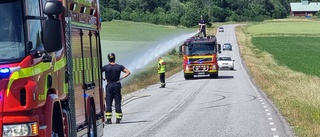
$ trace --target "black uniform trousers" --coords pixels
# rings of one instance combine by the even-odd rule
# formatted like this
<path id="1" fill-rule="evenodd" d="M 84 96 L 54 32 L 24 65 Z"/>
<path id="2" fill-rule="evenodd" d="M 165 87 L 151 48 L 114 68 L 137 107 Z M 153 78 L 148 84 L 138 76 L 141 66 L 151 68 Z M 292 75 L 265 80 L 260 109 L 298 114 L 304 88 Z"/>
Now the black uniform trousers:
<path id="1" fill-rule="evenodd" d="M 159 73 L 160 75 L 160 80 L 161 84 L 165 84 L 165 73 Z"/>
<path id="2" fill-rule="evenodd" d="M 206 37 L 206 29 L 204 28 L 205 29 L 201 29 L 198 36 L 200 36 L 201 33 L 203 33 L 203 37 Z"/>
<path id="3" fill-rule="evenodd" d="M 111 82 L 106 85 L 106 103 L 107 109 L 106 107 L 106 112 L 112 112 L 112 108 L 113 98 L 115 102 L 115 109 L 116 113 L 122 113 L 121 106 L 122 95 L 121 94 L 121 83 L 119 82 Z"/>

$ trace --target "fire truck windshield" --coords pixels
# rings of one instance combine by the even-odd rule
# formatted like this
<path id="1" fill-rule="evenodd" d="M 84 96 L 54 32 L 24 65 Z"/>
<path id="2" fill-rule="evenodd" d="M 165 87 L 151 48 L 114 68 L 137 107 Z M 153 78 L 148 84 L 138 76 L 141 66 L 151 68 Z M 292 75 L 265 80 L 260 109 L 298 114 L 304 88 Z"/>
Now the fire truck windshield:
<path id="1" fill-rule="evenodd" d="M 209 55 L 216 54 L 216 46 L 214 44 L 210 43 L 211 44 L 203 43 L 198 43 L 200 44 L 196 43 L 198 44 L 192 44 L 187 46 L 186 51 L 186 55 Z"/>
<path id="2" fill-rule="evenodd" d="M 19 0 L 1 0 L 0 5 L 0 58 L 0 64 L 14 62 L 16 62 L 25 57 L 24 35 L 22 21 L 22 12 L 21 1 Z"/>

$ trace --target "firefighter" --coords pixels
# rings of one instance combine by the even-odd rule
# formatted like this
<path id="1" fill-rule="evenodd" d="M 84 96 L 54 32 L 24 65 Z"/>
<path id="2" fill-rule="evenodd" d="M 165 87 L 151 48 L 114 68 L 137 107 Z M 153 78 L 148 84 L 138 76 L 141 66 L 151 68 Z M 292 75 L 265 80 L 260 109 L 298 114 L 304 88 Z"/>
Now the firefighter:
<path id="1" fill-rule="evenodd" d="M 166 85 L 165 80 L 165 76 L 166 66 L 166 62 L 161 58 L 163 57 L 159 57 L 158 60 L 158 72 L 160 76 L 160 78 L 161 86 L 158 88 L 165 88 Z"/>
<path id="2" fill-rule="evenodd" d="M 203 33 L 203 37 L 206 37 L 206 22 L 203 18 L 203 16 L 201 16 L 201 21 L 200 19 L 198 23 L 199 27 L 199 32 L 198 36 L 202 33 Z"/>
<path id="3" fill-rule="evenodd" d="M 106 117 L 107 121 L 106 122 L 107 124 L 111 124 L 113 122 L 111 121 L 112 115 L 112 105 L 114 99 L 115 105 L 116 123 L 120 123 L 120 122 L 122 119 L 121 100 L 122 100 L 121 89 L 121 85 L 120 81 L 125 78 L 129 76 L 131 74 L 129 70 L 123 66 L 115 63 L 115 57 L 116 57 L 114 53 L 109 53 L 107 56 L 108 59 L 110 63 L 104 66 L 103 65 L 102 72 L 105 72 L 105 79 L 103 80 L 107 80 L 106 91 Z M 121 72 L 125 73 L 121 78 L 120 76 Z"/>

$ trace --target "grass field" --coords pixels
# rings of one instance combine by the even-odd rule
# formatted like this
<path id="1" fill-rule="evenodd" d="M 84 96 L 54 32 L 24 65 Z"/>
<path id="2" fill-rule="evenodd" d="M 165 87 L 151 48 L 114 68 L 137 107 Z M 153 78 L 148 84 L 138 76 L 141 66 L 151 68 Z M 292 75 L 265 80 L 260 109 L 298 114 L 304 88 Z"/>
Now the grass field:
<path id="1" fill-rule="evenodd" d="M 192 29 L 181 28 L 170 26 L 152 25 L 154 24 L 132 22 L 126 21 L 115 20 L 110 22 L 102 22 L 101 36 L 102 54 L 104 62 L 102 63 L 106 64 L 107 62 L 106 55 L 111 52 L 115 53 L 117 56 L 117 62 L 121 64 L 127 65 L 131 64 L 137 56 L 141 56 L 150 49 L 150 47 L 155 45 L 170 38 L 184 33 L 188 33 L 195 32 L 197 29 Z M 150 57 L 154 57 L 151 54 Z"/>
<path id="2" fill-rule="evenodd" d="M 149 42 L 158 41 L 180 33 L 183 33 L 187 31 L 191 32 L 196 30 L 194 29 L 180 28 L 172 26 L 167 26 L 155 25 L 147 23 L 141 23 L 125 21 L 117 20 L 113 20 L 115 21 L 107 22 L 102 22 L 102 26 L 101 37 L 102 40 L 115 41 L 145 41 Z"/>
<path id="3" fill-rule="evenodd" d="M 265 51 L 273 55 L 274 59 L 281 65 L 287 66 L 289 68 L 293 70 L 302 72 L 308 75 L 312 75 L 320 77 L 320 68 L 319 70 L 320 63 L 319 58 L 320 60 L 320 44 L 319 46 L 320 41 L 319 37 L 293 37 L 280 36 L 276 37 L 253 37 L 252 40 L 253 44 L 260 49 Z"/>
<path id="4" fill-rule="evenodd" d="M 141 57 L 143 61 L 143 57 L 148 58 L 154 57 L 154 55 L 144 56 L 148 51 L 149 47 L 161 42 L 166 39 L 170 39 L 170 37 L 174 37 L 179 35 L 196 31 L 196 28 L 187 28 L 168 26 L 155 25 L 146 23 L 138 23 L 134 22 L 124 21 L 115 20 L 110 22 L 102 22 L 101 39 L 102 45 L 103 63 L 106 64 L 107 63 L 106 54 L 110 52 L 114 52 L 117 57 L 117 63 L 124 65 L 125 67 L 129 67 L 132 62 L 139 62 L 134 59 Z M 133 72 L 123 84 L 122 93 L 125 94 L 141 89 L 149 85 L 159 83 L 159 76 L 157 72 L 156 58 L 155 61 L 145 66 L 142 66 L 143 69 L 140 69 Z M 177 55 L 168 55 L 168 54 L 163 57 L 167 63 L 167 68 L 166 77 L 169 77 L 174 74 L 182 70 L 182 59 Z"/>
<path id="5" fill-rule="evenodd" d="M 255 25 L 249 27 L 247 32 L 252 35 L 270 35 L 268 36 L 277 35 L 297 35 L 312 36 L 316 36 L 320 35 L 320 32 L 319 21 L 305 20 L 301 20 L 295 19 L 297 20 L 275 20 L 262 23 Z"/>
<path id="6" fill-rule="evenodd" d="M 296 20 L 280 20 L 264 22 L 260 24 L 237 27 L 237 37 L 242 56 L 249 70 L 255 81 L 271 100 L 272 100 L 293 129 L 295 136 L 302 137 L 320 137 L 320 78 L 319 67 L 320 65 L 318 59 L 320 58 L 319 53 L 320 48 L 319 43 L 320 41 L 318 37 L 320 28 L 316 27 L 320 22 L 305 20 Z"/>

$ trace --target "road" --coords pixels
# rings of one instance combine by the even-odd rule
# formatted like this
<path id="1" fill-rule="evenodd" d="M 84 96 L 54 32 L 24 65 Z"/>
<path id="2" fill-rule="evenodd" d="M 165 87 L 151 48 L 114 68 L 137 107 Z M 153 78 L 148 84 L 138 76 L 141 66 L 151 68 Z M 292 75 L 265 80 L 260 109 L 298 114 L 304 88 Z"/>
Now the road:
<path id="1" fill-rule="evenodd" d="M 106 125 L 104 135 L 110 137 L 291 137 L 292 134 L 288 125 L 273 105 L 266 97 L 253 83 L 245 68 L 242 64 L 234 31 L 235 25 L 225 25 L 225 32 L 217 32 L 218 43 L 230 42 L 233 46 L 233 51 L 223 51 L 220 55 L 230 55 L 235 61 L 235 71 L 220 71 L 218 79 L 202 78 L 198 78 L 191 80 L 184 80 L 182 72 L 166 79 L 167 88 L 159 88 L 159 84 L 149 86 L 131 94 L 124 95 L 123 108 L 123 119 L 121 124 L 115 124 L 115 118 L 113 117 L 113 124 Z"/>

